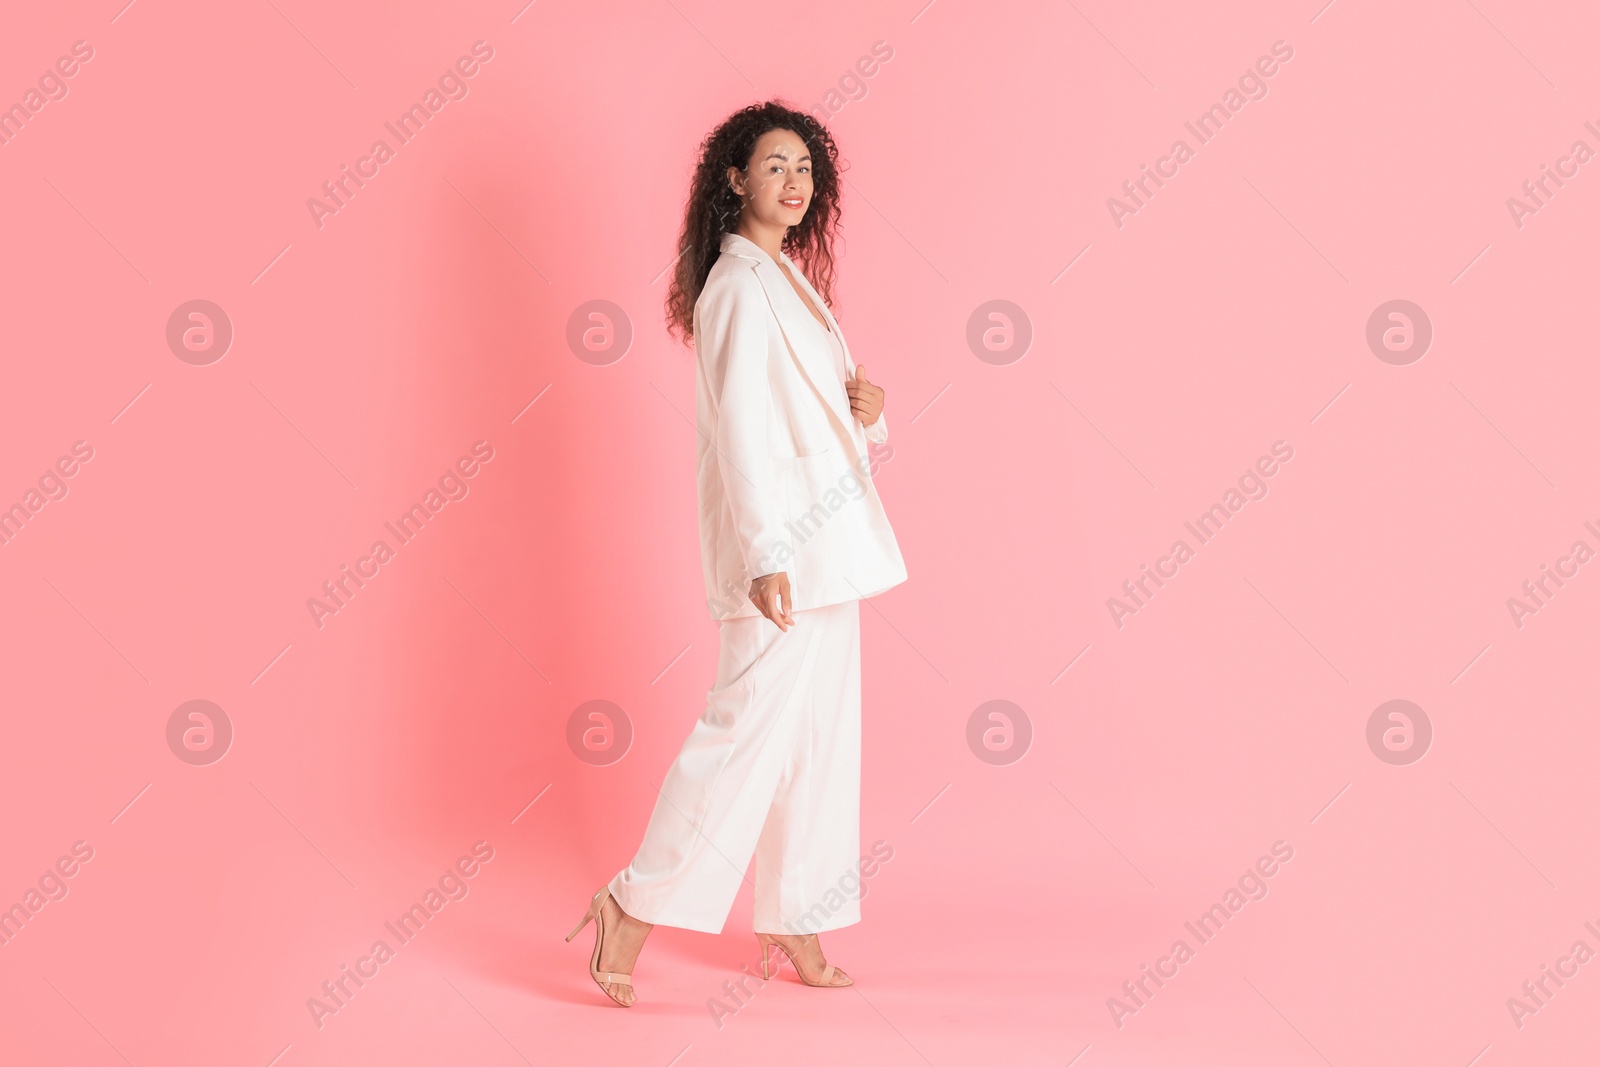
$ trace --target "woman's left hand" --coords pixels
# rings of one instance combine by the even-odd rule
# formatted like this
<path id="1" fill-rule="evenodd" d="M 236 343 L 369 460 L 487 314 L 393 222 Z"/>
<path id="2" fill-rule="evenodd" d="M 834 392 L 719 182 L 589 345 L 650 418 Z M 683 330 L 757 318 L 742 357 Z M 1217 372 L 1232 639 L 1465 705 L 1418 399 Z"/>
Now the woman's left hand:
<path id="1" fill-rule="evenodd" d="M 852 411 L 859 421 L 865 426 L 870 426 L 877 422 L 882 412 L 884 401 L 884 389 L 867 381 L 864 372 L 864 365 L 856 364 L 854 378 L 849 380 L 845 384 Z"/>

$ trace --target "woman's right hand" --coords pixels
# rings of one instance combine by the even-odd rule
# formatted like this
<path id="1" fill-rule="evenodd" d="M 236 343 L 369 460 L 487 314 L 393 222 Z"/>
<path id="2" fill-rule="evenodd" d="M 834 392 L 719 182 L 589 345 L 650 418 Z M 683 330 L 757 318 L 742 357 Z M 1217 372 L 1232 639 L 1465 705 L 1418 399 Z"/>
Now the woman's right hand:
<path id="1" fill-rule="evenodd" d="M 761 614 L 779 627 L 780 631 L 786 631 L 792 625 L 790 580 L 787 572 L 776 572 L 752 580 L 749 598 Z"/>

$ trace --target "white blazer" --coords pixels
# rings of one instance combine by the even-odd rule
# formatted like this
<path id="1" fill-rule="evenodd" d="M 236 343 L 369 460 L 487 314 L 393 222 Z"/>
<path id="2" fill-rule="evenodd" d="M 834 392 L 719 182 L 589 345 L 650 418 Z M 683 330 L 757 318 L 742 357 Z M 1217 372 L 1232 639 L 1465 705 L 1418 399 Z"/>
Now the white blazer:
<path id="1" fill-rule="evenodd" d="M 726 233 L 694 310 L 693 330 L 697 355 L 697 476 L 702 559 L 708 606 L 714 620 L 761 614 L 747 596 L 753 578 L 786 570 L 791 582 L 792 610 L 803 610 L 877 595 L 907 578 L 898 544 L 870 475 L 867 444 L 887 441 L 886 415 L 868 429 L 854 417 L 843 382 L 856 368 L 830 309 L 786 253 L 780 258 L 828 321 L 845 351 L 845 369 L 840 369 L 828 340 L 777 264 L 762 248 L 741 235 Z"/>

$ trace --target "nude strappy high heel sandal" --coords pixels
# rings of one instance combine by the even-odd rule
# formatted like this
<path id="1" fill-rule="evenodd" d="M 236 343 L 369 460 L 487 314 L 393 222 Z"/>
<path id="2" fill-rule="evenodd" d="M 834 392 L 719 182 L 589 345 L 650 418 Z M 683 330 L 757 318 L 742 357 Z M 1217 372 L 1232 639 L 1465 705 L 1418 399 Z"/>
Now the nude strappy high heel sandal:
<path id="1" fill-rule="evenodd" d="M 854 984 L 848 975 L 843 975 L 845 980 L 841 983 L 832 982 L 835 974 L 841 974 L 833 964 L 827 964 L 818 980 L 813 980 L 805 975 L 794 955 L 770 935 L 757 932 L 756 936 L 761 949 L 761 963 L 763 980 L 774 978 L 782 962 L 771 959 L 771 949 L 775 948 L 787 958 L 794 967 L 797 975 L 803 983 L 814 987 L 845 988 Z M 817 935 L 808 935 L 813 938 Z"/>
<path id="2" fill-rule="evenodd" d="M 603 941 L 606 931 L 602 911 L 605 901 L 609 896 L 609 887 L 602 887 L 593 897 L 588 910 L 580 922 L 565 939 L 569 943 L 593 919 L 597 928 L 589 969 L 591 977 L 607 996 L 620 1006 L 631 1007 L 631 1003 L 622 1000 L 605 986 L 609 984 L 632 988 L 631 973 L 605 972 L 599 970 Z"/>

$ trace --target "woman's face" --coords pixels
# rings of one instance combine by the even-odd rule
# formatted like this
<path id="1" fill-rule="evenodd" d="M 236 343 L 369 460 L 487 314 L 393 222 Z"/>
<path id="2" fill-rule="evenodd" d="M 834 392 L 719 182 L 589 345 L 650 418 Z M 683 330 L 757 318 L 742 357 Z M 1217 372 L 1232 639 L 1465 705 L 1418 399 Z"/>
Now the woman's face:
<path id="1" fill-rule="evenodd" d="M 745 200 L 744 213 L 762 224 L 777 227 L 795 226 L 801 222 L 812 198 L 813 187 L 812 160 L 803 140 L 795 132 L 785 129 L 774 129 L 759 138 L 744 171 L 729 167 L 728 178 L 733 187 Z"/>

